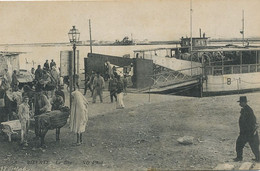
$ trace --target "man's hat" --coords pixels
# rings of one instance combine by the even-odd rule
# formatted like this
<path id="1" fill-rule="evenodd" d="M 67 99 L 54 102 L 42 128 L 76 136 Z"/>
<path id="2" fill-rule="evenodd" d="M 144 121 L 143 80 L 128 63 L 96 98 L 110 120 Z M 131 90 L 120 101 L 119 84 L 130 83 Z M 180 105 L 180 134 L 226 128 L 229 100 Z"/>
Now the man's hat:
<path id="1" fill-rule="evenodd" d="M 247 97 L 245 96 L 240 96 L 240 97 L 239 101 L 236 102 L 247 102 Z"/>

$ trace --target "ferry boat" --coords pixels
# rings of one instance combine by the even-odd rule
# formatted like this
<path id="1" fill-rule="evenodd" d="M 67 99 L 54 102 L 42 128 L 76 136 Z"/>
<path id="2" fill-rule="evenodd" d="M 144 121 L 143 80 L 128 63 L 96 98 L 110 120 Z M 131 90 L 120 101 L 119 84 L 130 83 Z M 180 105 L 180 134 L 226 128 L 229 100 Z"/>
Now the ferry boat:
<path id="1" fill-rule="evenodd" d="M 254 46 L 237 46 L 233 45 L 221 46 L 207 46 L 208 38 L 204 36 L 202 37 L 194 38 L 192 39 L 194 47 L 191 52 L 190 43 L 190 38 L 181 38 L 181 47 L 171 48 L 165 48 L 133 51 L 136 58 L 140 58 L 153 60 L 156 69 L 159 67 L 163 68 L 163 72 L 155 73 L 152 77 L 154 81 L 154 85 L 150 87 L 150 92 L 169 92 L 170 90 L 174 92 L 189 88 L 193 91 L 199 92 L 199 96 L 240 93 L 245 92 L 260 90 L 260 47 Z M 171 73 L 176 73 L 170 77 Z M 186 79 L 180 79 L 180 77 Z M 197 89 L 191 89 L 195 87 Z"/>

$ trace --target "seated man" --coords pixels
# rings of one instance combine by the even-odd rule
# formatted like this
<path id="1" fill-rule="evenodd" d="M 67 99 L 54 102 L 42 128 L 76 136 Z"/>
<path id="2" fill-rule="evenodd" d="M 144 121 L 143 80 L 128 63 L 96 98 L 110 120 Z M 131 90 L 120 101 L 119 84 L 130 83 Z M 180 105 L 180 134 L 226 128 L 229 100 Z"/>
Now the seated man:
<path id="1" fill-rule="evenodd" d="M 34 102 L 35 106 L 35 116 L 37 116 L 47 112 L 50 112 L 51 110 L 51 105 L 48 99 L 41 90 L 40 88 L 39 90 L 35 90 L 38 92 L 36 93 L 35 94 Z M 38 118 L 39 117 L 35 117 L 35 131 L 36 137 L 39 137 Z"/>
<path id="2" fill-rule="evenodd" d="M 52 110 L 60 110 L 64 105 L 64 100 L 62 96 L 60 96 L 58 91 L 55 91 L 55 95 L 52 99 L 50 103 L 51 103 L 52 107 Z"/>

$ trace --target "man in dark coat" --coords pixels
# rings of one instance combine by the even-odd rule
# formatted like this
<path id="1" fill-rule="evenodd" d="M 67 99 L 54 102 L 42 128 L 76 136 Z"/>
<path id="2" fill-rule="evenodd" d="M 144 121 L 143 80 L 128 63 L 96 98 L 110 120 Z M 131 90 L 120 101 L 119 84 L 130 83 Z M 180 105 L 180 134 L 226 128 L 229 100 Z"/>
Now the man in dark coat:
<path id="1" fill-rule="evenodd" d="M 110 77 L 109 82 L 108 89 L 110 93 L 111 104 L 112 102 L 113 104 L 113 96 L 115 99 L 115 101 L 117 101 L 117 97 L 116 93 L 117 89 L 117 80 L 115 79 L 113 74 L 111 74 Z"/>
<path id="2" fill-rule="evenodd" d="M 38 67 L 35 72 L 35 80 L 39 81 L 42 77 L 43 76 L 43 72 L 41 68 L 41 65 L 38 65 Z"/>
<path id="3" fill-rule="evenodd" d="M 97 72 L 97 77 L 96 75 L 93 81 L 93 89 L 94 93 L 93 94 L 93 98 L 92 102 L 95 103 L 96 103 L 96 96 L 98 95 L 100 97 L 100 101 L 102 104 L 103 100 L 103 90 L 105 86 L 105 82 L 103 77 L 101 76 L 99 72 Z"/>
<path id="4" fill-rule="evenodd" d="M 84 91 L 84 95 L 86 95 L 86 94 L 88 87 L 91 92 L 91 97 L 93 94 L 92 86 L 93 82 L 94 76 L 91 75 L 90 77 L 88 74 L 87 72 L 85 75 L 85 84 Z"/>
<path id="5" fill-rule="evenodd" d="M 49 70 L 50 68 L 50 66 L 48 60 L 46 60 L 46 62 L 44 64 L 44 68 L 45 70 Z"/>
<path id="6" fill-rule="evenodd" d="M 18 71 L 14 70 L 12 76 L 12 82 L 11 83 L 12 91 L 18 91 L 18 87 L 19 83 L 17 76 L 17 72 Z"/>
<path id="7" fill-rule="evenodd" d="M 236 143 L 236 147 L 237 157 L 233 160 L 236 161 L 242 161 L 243 157 L 243 149 L 246 143 L 248 142 L 251 148 L 251 149 L 255 156 L 255 159 L 252 160 L 259 162 L 259 139 L 257 129 L 256 118 L 253 111 L 247 104 L 247 100 L 246 96 L 241 96 L 239 101 L 239 104 L 242 108 L 240 112 L 241 114 L 239 120 L 240 133 L 237 139 Z"/>
<path id="8" fill-rule="evenodd" d="M 51 70 L 53 66 L 56 66 L 56 64 L 53 59 L 52 59 L 50 63 L 50 68 Z"/>

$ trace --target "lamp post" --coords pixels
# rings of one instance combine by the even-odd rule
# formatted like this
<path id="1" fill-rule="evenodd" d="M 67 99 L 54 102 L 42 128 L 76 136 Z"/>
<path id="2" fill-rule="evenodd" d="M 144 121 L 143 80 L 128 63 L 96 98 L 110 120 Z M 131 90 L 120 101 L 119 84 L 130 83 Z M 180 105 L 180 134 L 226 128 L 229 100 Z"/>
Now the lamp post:
<path id="1" fill-rule="evenodd" d="M 71 106 L 71 98 L 72 88 L 72 84 L 73 82 L 74 92 L 76 88 L 76 77 L 75 79 L 76 73 L 76 45 L 79 41 L 80 34 L 78 30 L 78 29 L 75 28 L 75 26 L 72 26 L 72 30 L 71 28 L 68 34 L 69 38 L 71 44 L 73 44 L 73 80 L 72 77 L 72 73 L 71 68 L 72 70 L 72 63 L 70 59 L 70 70 L 69 75 L 70 73 L 70 79 L 69 77 L 70 81 L 70 108 Z M 78 62 L 77 64 L 79 64 Z"/>

